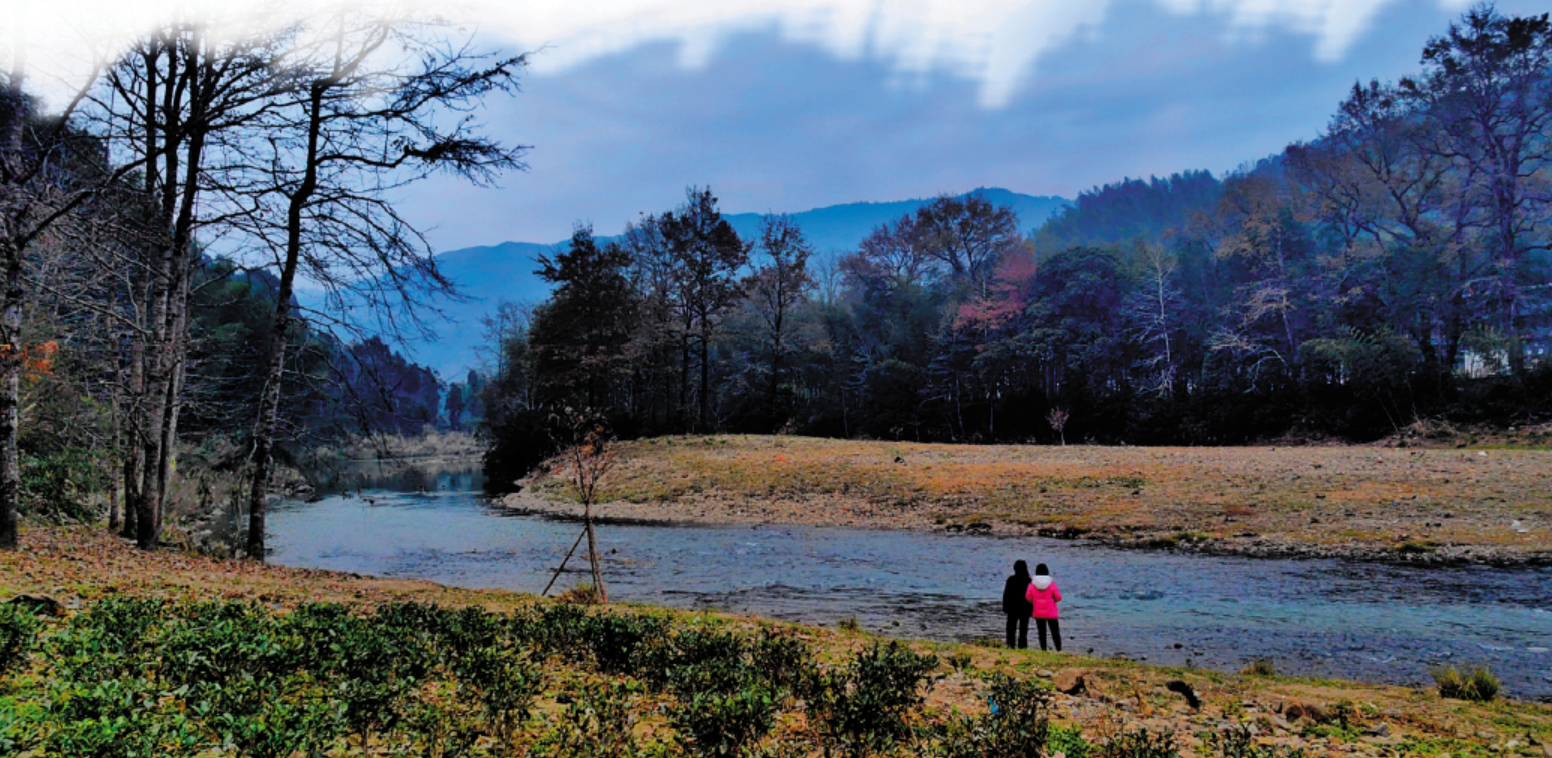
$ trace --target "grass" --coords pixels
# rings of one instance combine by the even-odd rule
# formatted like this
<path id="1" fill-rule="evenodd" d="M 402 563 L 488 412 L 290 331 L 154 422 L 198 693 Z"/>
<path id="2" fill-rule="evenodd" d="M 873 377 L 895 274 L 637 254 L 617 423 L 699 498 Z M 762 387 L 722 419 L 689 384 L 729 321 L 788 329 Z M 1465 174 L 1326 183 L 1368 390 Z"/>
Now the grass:
<path id="1" fill-rule="evenodd" d="M 905 642 L 906 648 L 940 661 L 911 724 L 926 728 L 955 713 L 984 715 L 989 678 L 997 674 L 1037 681 L 1042 671 L 1086 670 L 1089 692 L 1075 696 L 1052 694 L 1057 744 L 1094 749 L 1145 724 L 1172 733 L 1183 756 L 1205 747 L 1205 734 L 1221 731 L 1224 724 L 1251 724 L 1294 703 L 1318 706 L 1325 716 L 1317 722 L 1305 718 L 1265 735 L 1318 756 L 1337 746 L 1363 747 L 1362 729 L 1385 722 L 1398 739 L 1419 747 L 1406 755 L 1488 756 L 1492 744 L 1474 736 L 1489 731 L 1501 741 L 1527 734 L 1552 741 L 1552 707 L 1497 699 L 1489 704 L 1447 699 L 1410 689 L 1328 680 L 1233 675 L 1217 672 L 1157 668 L 1133 662 L 963 644 Z M 155 597 L 178 603 L 215 600 L 255 609 L 256 614 L 287 614 L 309 603 L 337 603 L 364 618 L 385 604 L 415 602 L 527 617 L 559 605 L 510 592 L 464 590 L 415 581 L 378 579 L 331 572 L 258 565 L 171 552 L 143 553 L 92 528 L 28 528 L 22 533 L 22 551 L 0 554 L 0 602 L 18 594 L 49 595 L 73 609 L 65 619 L 46 621 L 53 633 L 106 599 Z M 587 709 L 604 707 L 595 693 L 618 692 L 628 711 L 614 714 L 642 744 L 661 744 L 672 755 L 680 748 L 671 716 L 684 703 L 674 696 L 653 694 L 655 685 L 604 672 L 588 653 L 581 664 L 550 656 L 538 660 L 544 687 L 534 692 L 534 713 L 545 725 L 527 722 L 523 733 L 534 739 L 568 740 L 597 727 Z M 651 616 L 699 634 L 758 638 L 767 629 L 803 640 L 824 670 L 838 670 L 882 638 L 865 632 L 781 624 L 739 615 L 684 612 L 614 604 L 583 611 L 630 617 Z M 774 720 L 773 733 L 794 745 L 814 735 L 800 706 L 788 703 Z M 763 722 L 760 702 L 746 699 L 705 701 L 710 712 Z M 33 668 L 0 681 L 0 699 L 17 696 L 20 682 L 36 682 L 44 661 L 34 655 Z M 456 679 L 428 679 L 419 703 L 437 704 L 437 692 L 462 692 Z M 1196 713 L 1163 685 L 1177 679 L 1187 682 L 1204 702 Z M 417 711 L 417 717 L 436 717 L 480 705 L 449 700 L 445 708 Z M 362 755 L 353 738 L 330 755 Z M 790 755 L 820 755 L 815 743 Z M 213 750 L 201 756 L 236 755 Z"/>
<path id="2" fill-rule="evenodd" d="M 1454 666 L 1441 666 L 1430 671 L 1440 697 L 1480 703 L 1492 702 L 1496 697 L 1501 685 L 1500 681 L 1485 664 L 1471 667 L 1469 671 L 1463 671 Z"/>
<path id="3" fill-rule="evenodd" d="M 1258 540 L 1303 553 L 1337 553 L 1394 559 L 1551 560 L 1552 492 L 1541 472 L 1552 469 L 1552 453 L 1543 450 L 1399 449 L 1361 446 L 1194 448 L 979 446 L 725 435 L 712 437 L 663 437 L 620 444 L 620 466 L 602 493 L 606 512 L 634 517 L 714 521 L 812 523 L 955 530 L 979 523 L 1018 531 L 1084 535 L 1157 548 L 1239 550 Z M 560 502 L 569 498 L 560 481 L 540 473 L 528 480 L 526 497 Z M 1517 519 L 1529 527 L 1524 533 L 1508 528 Z"/>

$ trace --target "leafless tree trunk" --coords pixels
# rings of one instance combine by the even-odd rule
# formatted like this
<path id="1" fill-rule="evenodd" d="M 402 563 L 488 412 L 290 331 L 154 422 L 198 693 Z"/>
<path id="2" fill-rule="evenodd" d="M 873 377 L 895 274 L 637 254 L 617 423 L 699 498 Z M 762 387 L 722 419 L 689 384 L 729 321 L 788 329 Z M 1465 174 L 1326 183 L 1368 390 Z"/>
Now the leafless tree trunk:
<path id="1" fill-rule="evenodd" d="M 278 228 L 255 223 L 246 230 L 274 252 L 280 276 L 265 376 L 255 429 L 254 472 L 248 496 L 249 521 L 246 551 L 250 560 L 264 560 L 267 485 L 273 469 L 289 340 L 298 316 L 291 301 L 300 267 L 339 299 L 360 296 L 395 330 L 404 316 L 392 309 L 414 306 L 418 292 L 451 293 L 451 285 L 438 273 L 426 241 L 399 214 L 388 199 L 389 192 L 437 171 L 448 171 L 478 183 L 504 169 L 520 167 L 521 148 L 508 148 L 470 133 L 467 120 L 442 128 L 433 118 L 438 111 L 468 111 L 485 93 L 515 91 L 515 73 L 527 63 L 524 56 L 490 61 L 442 38 L 439 26 L 400 19 L 360 18 L 345 12 L 328 23 L 337 30 L 311 46 L 293 51 L 287 70 L 297 83 L 266 124 L 270 155 L 250 168 L 255 178 L 239 191 L 255 206 L 274 203 L 283 208 Z M 420 69 L 408 72 L 393 64 L 378 67 L 387 47 L 417 63 Z"/>

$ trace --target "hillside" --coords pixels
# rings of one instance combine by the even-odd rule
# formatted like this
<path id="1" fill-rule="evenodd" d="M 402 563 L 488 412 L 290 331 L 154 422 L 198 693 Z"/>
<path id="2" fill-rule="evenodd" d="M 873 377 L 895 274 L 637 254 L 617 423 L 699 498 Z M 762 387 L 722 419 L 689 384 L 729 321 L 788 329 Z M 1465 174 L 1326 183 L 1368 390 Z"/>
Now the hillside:
<path id="1" fill-rule="evenodd" d="M 409 344 L 414 360 L 437 370 L 445 380 L 459 380 L 476 361 L 475 352 L 482 340 L 481 320 L 502 300 L 536 303 L 546 298 L 549 287 L 534 274 L 536 256 L 564 243 L 543 244 L 528 242 L 507 242 L 445 252 L 436 257 L 442 271 L 468 299 L 440 305 L 446 318 L 433 323 L 439 338 L 437 342 Z M 791 214 L 817 251 L 851 250 L 878 225 L 895 220 L 928 202 L 925 198 L 891 202 L 842 204 Z M 1021 229 L 1032 230 L 1071 201 L 1060 198 L 1030 196 L 998 188 L 974 189 L 996 205 L 1008 206 L 1018 214 Z M 757 239 L 762 213 L 725 214 L 726 219 L 744 239 Z"/>

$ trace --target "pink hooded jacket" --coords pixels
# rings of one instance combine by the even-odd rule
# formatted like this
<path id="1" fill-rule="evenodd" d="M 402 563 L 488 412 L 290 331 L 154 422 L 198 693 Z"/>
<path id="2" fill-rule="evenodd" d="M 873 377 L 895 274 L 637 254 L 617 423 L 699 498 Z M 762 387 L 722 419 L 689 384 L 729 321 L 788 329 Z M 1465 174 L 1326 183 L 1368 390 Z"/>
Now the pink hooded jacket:
<path id="1" fill-rule="evenodd" d="M 1031 583 L 1026 591 L 1026 599 L 1033 607 L 1032 617 L 1036 618 L 1055 619 L 1059 618 L 1058 602 L 1062 601 L 1062 595 L 1050 576 L 1034 576 Z"/>

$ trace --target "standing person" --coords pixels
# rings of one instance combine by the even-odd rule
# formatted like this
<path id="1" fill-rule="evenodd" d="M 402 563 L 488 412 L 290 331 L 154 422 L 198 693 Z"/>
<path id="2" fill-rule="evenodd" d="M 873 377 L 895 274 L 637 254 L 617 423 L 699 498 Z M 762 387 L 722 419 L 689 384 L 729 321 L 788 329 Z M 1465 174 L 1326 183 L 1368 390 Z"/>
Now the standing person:
<path id="1" fill-rule="evenodd" d="M 1006 631 L 1006 641 L 1009 648 L 1026 649 L 1032 607 L 1026 598 L 1026 592 L 1031 583 L 1031 578 L 1025 561 L 1017 560 L 1014 565 L 1014 574 L 1007 579 L 1002 601 L 1002 609 L 1007 618 Z"/>
<path id="2" fill-rule="evenodd" d="M 1036 572 L 1026 591 L 1026 597 L 1031 607 L 1036 623 L 1041 650 L 1047 650 L 1047 633 L 1048 627 L 1056 652 L 1062 651 L 1062 643 L 1060 633 L 1058 604 L 1062 599 L 1062 595 L 1050 575 L 1047 566 L 1042 563 L 1037 565 Z"/>

